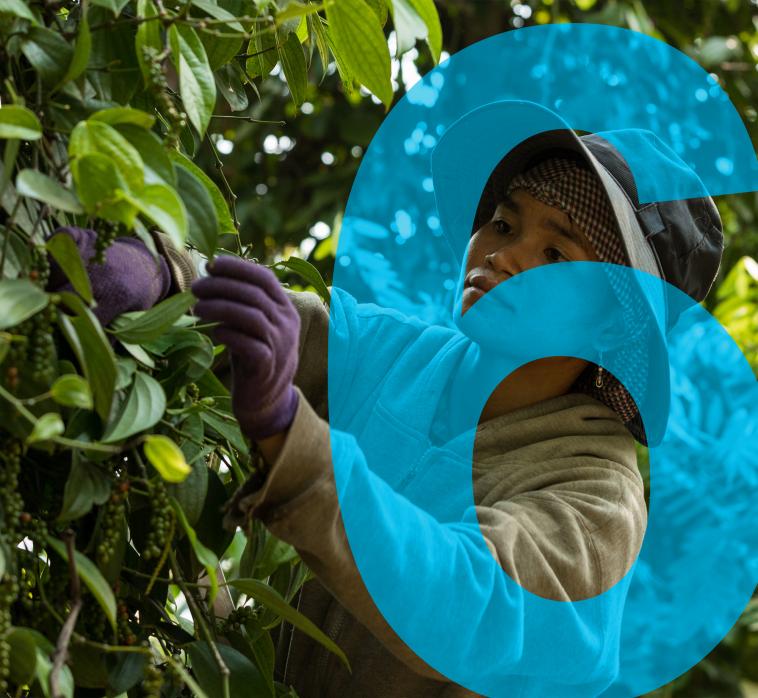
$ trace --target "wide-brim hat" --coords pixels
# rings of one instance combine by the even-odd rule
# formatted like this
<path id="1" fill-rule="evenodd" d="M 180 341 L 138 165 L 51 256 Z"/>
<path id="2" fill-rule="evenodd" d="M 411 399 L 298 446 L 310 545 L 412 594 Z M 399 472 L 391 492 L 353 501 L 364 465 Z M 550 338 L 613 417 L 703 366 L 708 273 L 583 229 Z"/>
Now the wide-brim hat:
<path id="1" fill-rule="evenodd" d="M 643 410 L 647 420 L 644 425 L 639 417 L 624 422 L 636 439 L 647 446 L 660 443 L 665 431 L 670 401 L 670 377 L 666 345 L 666 332 L 675 320 L 668 305 L 664 285 L 655 279 L 668 280 L 652 237 L 665 233 L 657 242 L 667 254 L 664 258 L 677 260 L 676 250 L 666 249 L 677 244 L 696 250 L 703 247 L 706 256 L 693 262 L 701 268 L 697 274 L 677 274 L 678 269 L 671 269 L 672 282 L 698 301 L 708 291 L 718 270 L 723 241 L 718 214 L 711 198 L 696 199 L 693 207 L 678 205 L 676 201 L 640 206 L 631 171 L 616 146 L 600 134 L 580 136 L 558 115 L 539 104 L 520 100 L 500 100 L 475 109 L 454 122 L 443 134 L 432 155 L 432 177 L 441 227 L 458 260 L 462 263 L 469 237 L 488 214 L 481 209 L 489 205 L 485 193 L 495 180 L 504 188 L 510 179 L 546 157 L 567 153 L 578 156 L 597 177 L 607 198 L 628 265 L 644 273 L 634 275 L 639 298 L 643 298 L 647 308 L 646 326 L 638 336 L 649 359 L 634 369 L 642 388 L 636 392 L 649 407 Z M 671 150 L 649 132 L 637 129 L 609 132 L 617 143 L 625 136 L 634 140 L 634 147 L 649 148 L 652 167 L 667 167 L 674 161 L 680 169 L 686 167 Z M 678 237 L 672 241 L 666 239 L 666 226 L 672 215 L 679 217 L 672 224 Z M 693 244 L 690 233 L 707 237 L 708 244 Z M 700 230 L 694 220 L 696 211 L 707 214 Z M 600 389 L 594 396 L 612 407 L 612 403 Z M 607 390 L 614 389 L 613 381 L 609 381 Z M 684 264 L 688 255 L 681 255 Z M 691 280 L 689 285 L 680 279 Z"/>

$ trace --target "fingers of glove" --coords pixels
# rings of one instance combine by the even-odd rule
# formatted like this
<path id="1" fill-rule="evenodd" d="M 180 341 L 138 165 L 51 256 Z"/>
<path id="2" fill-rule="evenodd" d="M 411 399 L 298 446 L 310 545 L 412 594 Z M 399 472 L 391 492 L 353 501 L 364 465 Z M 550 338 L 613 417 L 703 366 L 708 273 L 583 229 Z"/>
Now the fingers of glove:
<path id="1" fill-rule="evenodd" d="M 195 307 L 195 313 L 206 322 L 220 322 L 230 328 L 256 338 L 265 340 L 276 333 L 274 327 L 262 312 L 257 308 L 223 299 L 205 299 L 198 302 Z"/>
<path id="2" fill-rule="evenodd" d="M 266 267 L 251 261 L 227 255 L 223 255 L 216 258 L 212 263 L 207 266 L 207 270 L 212 277 L 222 277 L 234 279 L 256 285 L 262 288 L 276 300 L 281 302 L 282 297 L 286 297 L 275 274 Z"/>
<path id="3" fill-rule="evenodd" d="M 260 309 L 271 322 L 275 321 L 275 315 L 278 311 L 275 303 L 265 291 L 258 286 L 235 279 L 230 278 L 209 276 L 199 279 L 192 284 L 192 293 L 200 299 L 215 300 L 224 299 Z"/>
<path id="4" fill-rule="evenodd" d="M 250 362 L 254 367 L 268 367 L 272 364 L 273 356 L 270 347 L 264 341 L 257 339 L 237 330 L 224 325 L 213 330 L 214 339 L 217 343 L 226 345 L 231 353 L 245 359 L 246 363 Z"/>

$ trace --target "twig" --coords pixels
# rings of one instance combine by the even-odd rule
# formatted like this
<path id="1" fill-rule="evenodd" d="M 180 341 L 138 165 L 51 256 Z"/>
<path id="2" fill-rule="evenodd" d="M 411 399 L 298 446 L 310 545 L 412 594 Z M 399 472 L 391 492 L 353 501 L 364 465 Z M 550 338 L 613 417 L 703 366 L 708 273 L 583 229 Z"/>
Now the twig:
<path id="1" fill-rule="evenodd" d="M 191 613 L 196 623 L 209 646 L 214 659 L 222 679 L 222 694 L 223 698 L 230 698 L 230 671 L 220 654 L 214 638 L 209 629 L 198 606 L 196 601 L 189 591 L 182 576 L 176 560 L 175 554 L 172 549 L 169 554 L 171 563 L 171 569 L 176 583 L 181 590 L 186 600 Z"/>
<path id="2" fill-rule="evenodd" d="M 52 698 L 65 698 L 59 687 L 60 673 L 67 658 L 69 646 L 82 604 L 80 583 L 75 561 L 75 550 L 74 545 L 75 535 L 73 531 L 69 529 L 62 535 L 66 544 L 69 567 L 70 585 L 72 602 L 69 614 L 62 627 L 57 641 L 52 668 L 49 679 L 50 690 Z"/>

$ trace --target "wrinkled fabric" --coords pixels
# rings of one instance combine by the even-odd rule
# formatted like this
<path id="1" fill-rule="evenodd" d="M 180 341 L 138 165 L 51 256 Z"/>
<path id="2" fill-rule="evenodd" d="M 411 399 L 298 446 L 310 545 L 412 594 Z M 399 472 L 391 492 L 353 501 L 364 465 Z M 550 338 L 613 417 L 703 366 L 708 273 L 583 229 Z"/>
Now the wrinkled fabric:
<path id="1" fill-rule="evenodd" d="M 98 265 L 91 259 L 95 256 L 96 231 L 75 227 L 63 227 L 54 232 L 68 234 L 75 242 L 88 274 L 94 298 L 97 304 L 93 312 L 103 326 L 107 326 L 122 313 L 149 309 L 168 294 L 172 279 L 167 263 L 163 257 L 154 258 L 143 242 L 135 238 L 117 237 L 106 250 L 104 262 Z M 50 256 L 50 276 L 46 289 L 50 292 L 73 291 L 73 287 L 56 261 Z"/>
<path id="2" fill-rule="evenodd" d="M 232 377 L 231 386 L 233 412 L 245 434 L 254 439 L 259 440 L 283 431 L 290 425 L 297 408 L 298 397 L 292 382 L 298 363 L 297 347 L 300 328 L 300 318 L 276 277 L 268 268 L 240 258 L 221 256 L 208 266 L 209 276 L 194 282 L 192 292 L 200 299 L 195 308 L 195 313 L 206 322 L 221 323 L 211 332 L 217 343 L 225 344 L 230 352 Z"/>

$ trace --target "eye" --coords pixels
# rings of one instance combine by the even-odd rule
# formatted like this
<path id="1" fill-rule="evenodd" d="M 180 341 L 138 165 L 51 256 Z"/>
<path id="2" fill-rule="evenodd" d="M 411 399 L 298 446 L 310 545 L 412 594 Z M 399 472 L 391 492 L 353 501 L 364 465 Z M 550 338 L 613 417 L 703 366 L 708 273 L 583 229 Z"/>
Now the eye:
<path id="1" fill-rule="evenodd" d="M 497 233 L 500 234 L 506 235 L 511 232 L 512 228 L 505 220 L 500 218 L 501 219 L 496 219 L 492 222 Z"/>
<path id="2" fill-rule="evenodd" d="M 546 249 L 545 252 L 546 256 L 550 262 L 570 261 L 561 251 L 556 248 L 551 247 Z"/>

